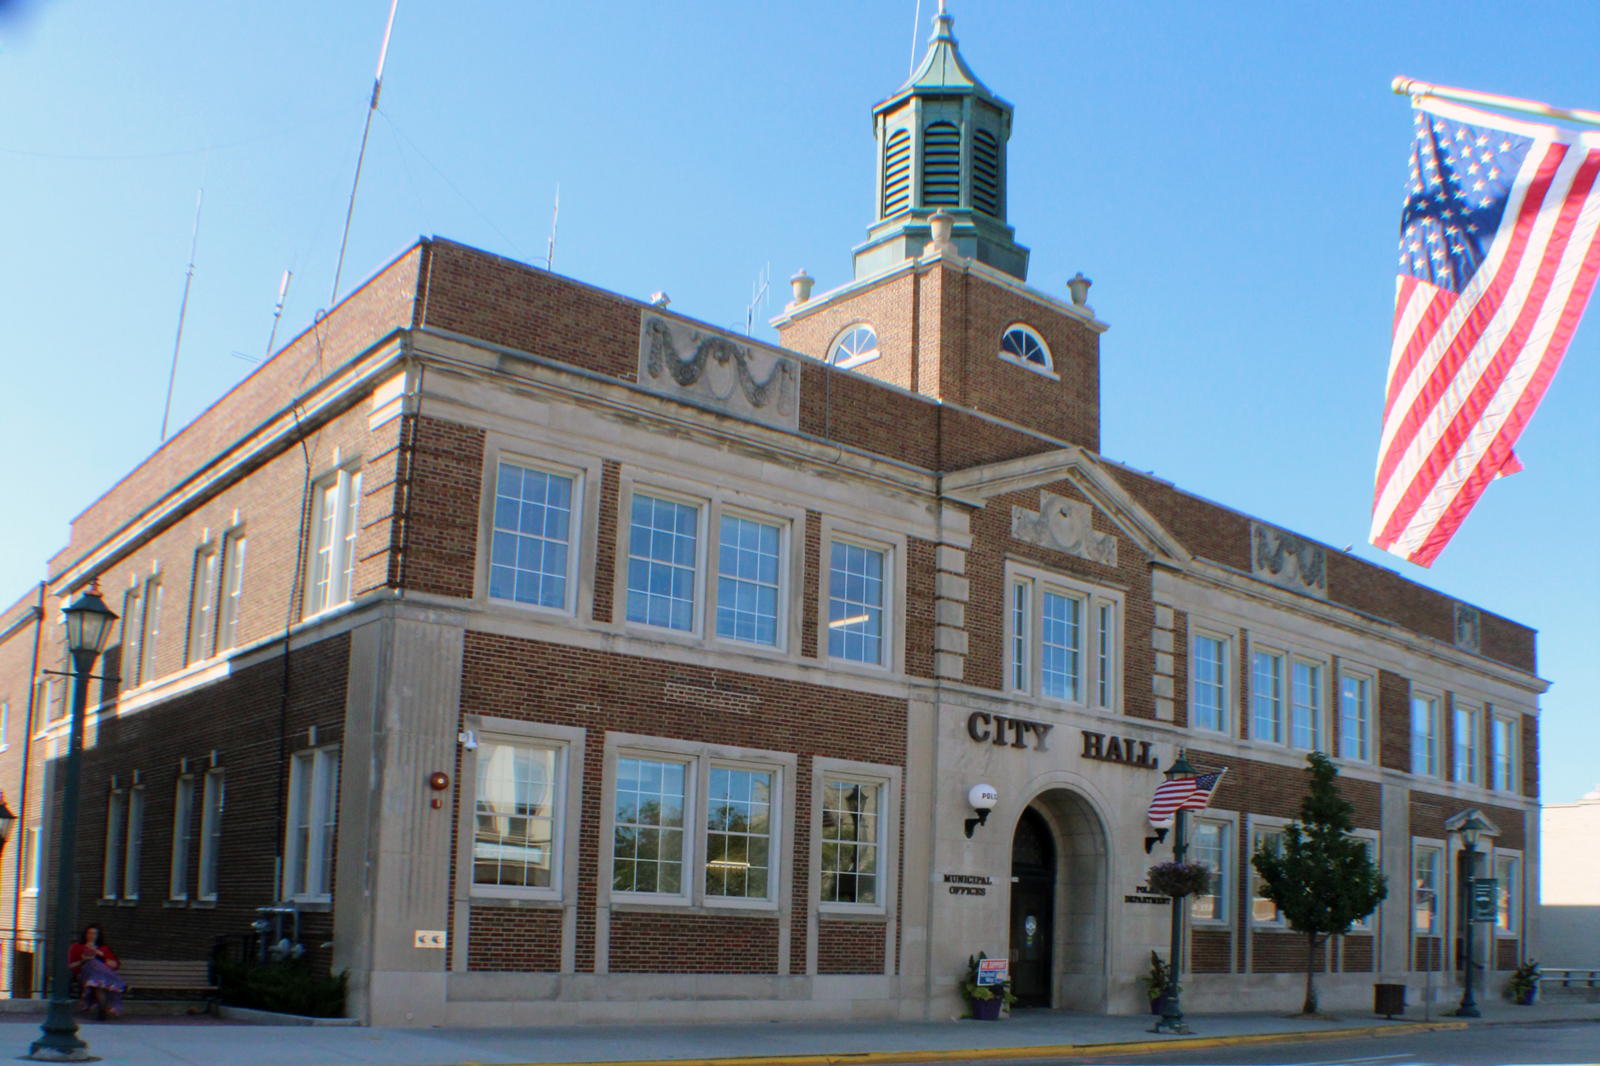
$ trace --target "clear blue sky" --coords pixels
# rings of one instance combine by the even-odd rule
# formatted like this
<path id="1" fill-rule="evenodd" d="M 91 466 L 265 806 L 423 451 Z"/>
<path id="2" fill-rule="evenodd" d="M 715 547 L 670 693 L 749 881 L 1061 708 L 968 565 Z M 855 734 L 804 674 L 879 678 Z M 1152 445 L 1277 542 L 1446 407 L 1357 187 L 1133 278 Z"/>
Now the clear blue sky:
<path id="1" fill-rule="evenodd" d="M 1018 108 L 1010 153 L 1012 224 L 1033 254 L 1029 281 L 1059 295 L 1078 269 L 1096 280 L 1089 300 L 1114 327 L 1103 339 L 1103 451 L 1201 494 L 1374 559 L 1540 630 L 1540 673 L 1555 685 L 1543 701 L 1544 797 L 1569 801 L 1600 782 L 1597 433 L 1600 320 L 1588 320 L 1518 450 L 1526 472 L 1494 485 L 1430 573 L 1390 559 L 1364 545 L 1391 322 L 1394 252 L 1410 134 L 1408 105 L 1387 90 L 1395 74 L 1599 109 L 1593 56 L 1600 6 L 1505 4 L 1207 5 L 951 2 L 962 50 L 986 82 Z M 206 200 L 173 413 L 181 425 L 249 371 L 264 351 L 281 271 L 296 271 L 280 338 L 294 335 L 325 305 L 388 0 L 238 4 L 35 0 L 0 23 L 0 333 L 3 343 L 0 596 L 21 595 L 66 537 L 67 521 L 156 445 L 198 187 Z M 544 258 L 555 185 L 562 187 L 556 270 L 635 297 L 666 289 L 678 310 L 721 324 L 742 323 L 753 277 L 768 261 L 778 282 L 803 265 L 826 289 L 849 278 L 849 252 L 872 216 L 871 106 L 907 76 L 916 2 L 455 4 L 400 0 L 379 118 L 375 119 L 344 272 L 347 291 L 421 234 L 439 234 L 528 261 Z M 923 0 L 919 46 L 936 0 Z"/>

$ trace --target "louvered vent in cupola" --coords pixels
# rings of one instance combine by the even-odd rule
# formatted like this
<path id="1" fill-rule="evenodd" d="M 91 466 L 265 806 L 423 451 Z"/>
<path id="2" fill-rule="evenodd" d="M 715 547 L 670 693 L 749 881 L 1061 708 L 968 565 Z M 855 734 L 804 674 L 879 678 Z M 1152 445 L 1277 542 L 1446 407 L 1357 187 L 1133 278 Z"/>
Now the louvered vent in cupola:
<path id="1" fill-rule="evenodd" d="M 928 125 L 924 133 L 923 182 L 923 204 L 928 207 L 947 206 L 958 206 L 960 189 L 960 133 L 955 125 L 944 121 Z"/>
<path id="2" fill-rule="evenodd" d="M 889 218 L 906 210 L 910 207 L 909 199 L 911 134 L 907 128 L 900 128 L 890 134 L 885 147 L 882 218 Z"/>
<path id="3" fill-rule="evenodd" d="M 979 129 L 974 133 L 973 182 L 973 207 L 994 217 L 1000 217 L 999 145 L 994 135 L 987 130 Z"/>

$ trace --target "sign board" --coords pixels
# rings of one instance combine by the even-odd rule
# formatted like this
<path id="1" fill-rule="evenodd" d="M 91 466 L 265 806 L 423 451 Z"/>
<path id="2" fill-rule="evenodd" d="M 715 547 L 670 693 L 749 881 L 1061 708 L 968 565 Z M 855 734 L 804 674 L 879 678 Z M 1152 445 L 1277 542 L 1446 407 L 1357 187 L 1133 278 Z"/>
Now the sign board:
<path id="1" fill-rule="evenodd" d="M 1471 921 L 1481 923 L 1492 923 L 1498 920 L 1499 884 L 1497 879 L 1479 877 L 1471 879 Z"/>
<path id="2" fill-rule="evenodd" d="M 414 944 L 415 948 L 436 949 L 442 949 L 446 947 L 446 931 L 415 930 Z"/>
<path id="3" fill-rule="evenodd" d="M 987 959 L 979 960 L 976 984 L 981 987 L 1003 985 L 1008 979 L 1008 959 Z"/>

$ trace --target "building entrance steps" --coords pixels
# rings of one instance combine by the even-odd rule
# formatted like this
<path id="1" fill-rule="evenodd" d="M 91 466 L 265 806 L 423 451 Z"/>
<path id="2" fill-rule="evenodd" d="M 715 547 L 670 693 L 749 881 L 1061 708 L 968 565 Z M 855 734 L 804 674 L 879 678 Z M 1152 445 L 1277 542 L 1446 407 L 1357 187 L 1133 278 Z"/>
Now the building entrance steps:
<path id="1" fill-rule="evenodd" d="M 1192 1048 L 1292 1042 L 1486 1026 L 1600 1021 L 1600 1005 L 1544 1003 L 1522 1009 L 1497 1001 L 1482 1005 L 1484 1018 L 1472 1021 L 1443 1017 L 1426 1024 L 1419 1013 L 1393 1022 L 1359 1012 L 1312 1020 L 1270 1013 L 1189 1014 L 1196 1036 L 1152 1036 L 1150 1016 L 1108 1016 L 1041 1010 L 1023 1012 L 1002 1022 L 868 1022 L 623 1024 L 602 1026 L 483 1029 L 443 1028 L 410 1029 L 253 1026 L 246 1037 L 238 1024 L 220 1021 L 140 1019 L 142 1024 L 85 1023 L 82 1033 L 95 1054 L 121 1066 L 169 1066 L 174 1062 L 226 1062 L 233 1066 L 318 1066 L 337 1063 L 359 1066 L 451 1066 L 455 1064 L 726 1063 L 730 1066 L 820 1066 L 834 1062 L 871 1063 L 950 1062 L 974 1059 L 1017 1061 L 1102 1054 L 1140 1054 L 1181 1042 Z M 37 1019 L 9 1012 L 0 1028 L 0 1046 L 23 1048 L 37 1033 Z"/>

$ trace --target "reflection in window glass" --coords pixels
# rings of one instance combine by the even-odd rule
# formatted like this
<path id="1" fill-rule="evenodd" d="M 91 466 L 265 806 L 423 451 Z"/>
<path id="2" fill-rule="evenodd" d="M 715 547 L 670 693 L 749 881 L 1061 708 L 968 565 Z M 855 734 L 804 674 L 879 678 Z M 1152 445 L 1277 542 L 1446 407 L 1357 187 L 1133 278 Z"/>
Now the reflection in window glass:
<path id="1" fill-rule="evenodd" d="M 837 340 L 830 354 L 830 362 L 841 368 L 851 368 L 874 360 L 879 357 L 878 339 L 874 331 L 870 326 L 863 324 L 851 329 Z"/>
<path id="2" fill-rule="evenodd" d="M 1221 732 L 1225 727 L 1226 642 L 1218 638 L 1200 634 L 1195 637 L 1194 680 L 1195 727 Z"/>
<path id="3" fill-rule="evenodd" d="M 1041 690 L 1044 695 L 1074 702 L 1081 700 L 1081 622 L 1082 602 L 1079 598 L 1045 590 L 1042 601 L 1041 666 Z"/>
<path id="4" fill-rule="evenodd" d="M 1421 775 L 1438 776 L 1438 722 L 1437 701 L 1429 697 L 1412 697 L 1412 735 L 1411 739 L 1412 773 Z"/>
<path id="5" fill-rule="evenodd" d="M 617 765 L 616 802 L 613 849 L 614 866 L 613 887 L 614 891 L 682 893 L 685 764 L 644 759 L 619 758 Z"/>
<path id="6" fill-rule="evenodd" d="M 1370 762 L 1370 738 L 1371 722 L 1370 679 L 1363 677 L 1342 677 L 1341 682 L 1342 695 L 1341 752 L 1343 758 Z"/>
<path id="7" fill-rule="evenodd" d="M 1225 826 L 1216 823 L 1200 822 L 1195 825 L 1195 835 L 1189 856 L 1191 861 L 1204 865 L 1212 873 L 1208 893 L 1194 896 L 1191 902 L 1190 916 L 1197 920 L 1222 920 L 1226 918 L 1226 869 L 1224 861 Z"/>
<path id="8" fill-rule="evenodd" d="M 1437 932 L 1439 880 L 1440 874 L 1440 850 L 1434 847 L 1418 846 L 1414 850 L 1413 871 L 1413 899 L 1414 931 L 1420 934 L 1431 935 Z"/>
<path id="9" fill-rule="evenodd" d="M 876 665 L 883 662 L 884 551 L 835 540 L 830 551 L 829 656 Z"/>
<path id="10" fill-rule="evenodd" d="M 1284 708 L 1284 659 L 1280 654 L 1258 651 L 1253 654 L 1253 735 L 1255 739 L 1283 743 Z"/>
<path id="11" fill-rule="evenodd" d="M 696 549 L 699 509 L 691 505 L 636 493 L 633 497 L 628 574 L 627 620 L 687 632 L 694 628 L 693 616 L 695 597 Z"/>
<path id="12" fill-rule="evenodd" d="M 544 888 L 552 886 L 555 815 L 556 750 L 546 747 L 483 742 L 478 749 L 474 850 L 474 880 L 476 884 Z"/>
<path id="13" fill-rule="evenodd" d="M 877 904 L 878 874 L 879 784 L 829 780 L 825 786 L 822 800 L 821 901 L 833 903 Z"/>
<path id="14" fill-rule="evenodd" d="M 1321 671 L 1319 666 L 1296 662 L 1293 667 L 1292 742 L 1294 747 L 1306 750 L 1320 750 L 1322 746 L 1320 705 L 1321 687 L 1320 683 Z"/>
<path id="15" fill-rule="evenodd" d="M 498 472 L 490 573 L 490 595 L 495 598 L 559 609 L 566 607 L 569 544 L 573 487 L 573 478 L 501 462 Z"/>
<path id="16" fill-rule="evenodd" d="M 1514 722 L 1508 718 L 1495 717 L 1493 721 L 1491 734 L 1492 750 L 1492 787 L 1497 790 L 1508 791 L 1514 790 Z"/>
<path id="17" fill-rule="evenodd" d="M 713 767 L 710 772 L 707 817 L 706 896 L 764 899 L 768 896 L 770 857 L 772 776 L 770 772 Z"/>
<path id="18" fill-rule="evenodd" d="M 717 633 L 719 637 L 767 645 L 776 645 L 779 593 L 779 558 L 780 530 L 778 526 L 725 514 L 721 522 L 717 595 Z"/>
<path id="19" fill-rule="evenodd" d="M 1255 886 L 1252 902 L 1252 920 L 1257 923 L 1275 923 L 1282 921 L 1282 914 L 1275 902 L 1265 897 L 1262 893 L 1263 882 L 1259 875 L 1255 875 L 1253 879 Z M 1253 852 L 1269 851 L 1275 853 L 1281 852 L 1283 844 L 1283 832 L 1277 831 L 1257 830 L 1254 834 L 1254 845 Z"/>
<path id="20" fill-rule="evenodd" d="M 1498 883 L 1498 902 L 1496 922 L 1497 931 L 1505 933 L 1515 933 L 1517 929 L 1518 910 L 1519 862 L 1515 856 L 1497 855 L 1494 861 L 1496 879 Z"/>

